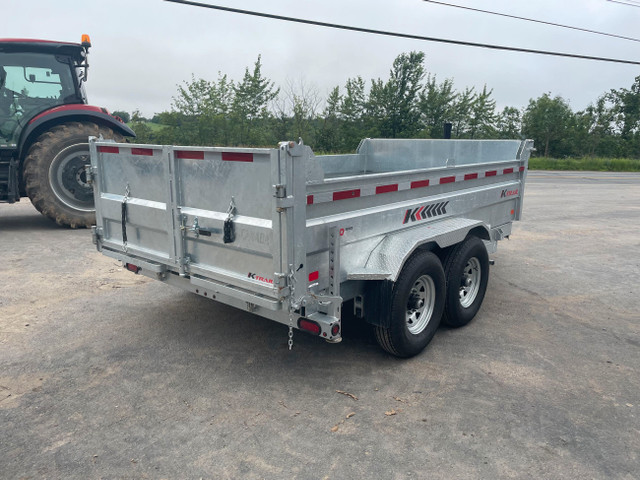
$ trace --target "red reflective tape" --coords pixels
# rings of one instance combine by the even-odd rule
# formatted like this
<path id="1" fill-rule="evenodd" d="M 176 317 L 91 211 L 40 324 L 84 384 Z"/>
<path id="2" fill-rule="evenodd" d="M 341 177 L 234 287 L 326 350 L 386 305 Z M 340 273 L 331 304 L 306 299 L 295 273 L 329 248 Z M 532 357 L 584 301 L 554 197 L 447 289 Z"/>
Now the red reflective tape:
<path id="1" fill-rule="evenodd" d="M 176 151 L 175 154 L 176 158 L 183 159 L 187 159 L 204 160 L 204 151 L 183 151 L 179 150 L 181 151 Z"/>
<path id="2" fill-rule="evenodd" d="M 152 149 L 142 148 L 132 148 L 130 152 L 134 155 L 151 156 L 153 155 L 153 151 Z"/>
<path id="3" fill-rule="evenodd" d="M 308 195 L 307 198 L 307 205 L 311 205 L 314 204 L 314 196 L 312 195 Z"/>
<path id="4" fill-rule="evenodd" d="M 98 146 L 98 152 L 103 153 L 119 153 L 119 147 L 105 146 Z"/>
<path id="5" fill-rule="evenodd" d="M 503 174 L 510 174 L 514 172 L 514 168 L 508 168 L 503 170 Z"/>
<path id="6" fill-rule="evenodd" d="M 495 176 L 497 175 L 497 171 L 495 170 L 491 170 L 493 171 L 486 171 L 485 176 L 486 177 Z"/>
<path id="7" fill-rule="evenodd" d="M 311 272 L 308 277 L 310 282 L 312 282 L 318 280 L 319 276 L 319 271 L 313 271 L 315 272 Z"/>
<path id="8" fill-rule="evenodd" d="M 427 179 L 428 180 L 424 180 L 411 182 L 411 189 L 418 188 L 426 187 L 429 186 L 430 181 Z"/>
<path id="9" fill-rule="evenodd" d="M 248 162 L 253 162 L 253 153 L 229 152 L 222 152 L 222 160 L 225 161 Z"/>
<path id="10" fill-rule="evenodd" d="M 522 172 L 526 169 L 524 168 L 526 167 L 522 166 L 520 168 L 519 166 L 519 171 Z"/>
<path id="11" fill-rule="evenodd" d="M 454 183 L 455 181 L 455 176 L 450 176 L 448 177 L 441 177 L 439 183 L 441 184 Z"/>
<path id="12" fill-rule="evenodd" d="M 391 184 L 389 185 L 377 186 L 376 189 L 376 194 L 380 194 L 385 193 L 394 192 L 398 191 L 398 184 Z"/>
<path id="13" fill-rule="evenodd" d="M 470 174 L 465 174 L 464 178 L 465 182 L 466 180 L 470 180 L 477 179 L 478 177 L 478 173 L 472 173 Z"/>
<path id="14" fill-rule="evenodd" d="M 360 197 L 360 189 L 353 189 L 355 190 L 350 190 L 335 192 L 333 194 L 333 201 L 340 200 Z"/>

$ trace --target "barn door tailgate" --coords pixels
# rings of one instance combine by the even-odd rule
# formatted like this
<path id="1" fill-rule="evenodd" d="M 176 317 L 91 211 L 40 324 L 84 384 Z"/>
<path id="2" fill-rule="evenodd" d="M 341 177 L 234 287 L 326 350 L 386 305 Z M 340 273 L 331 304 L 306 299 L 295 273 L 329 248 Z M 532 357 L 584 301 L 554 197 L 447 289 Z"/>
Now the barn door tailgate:
<path id="1" fill-rule="evenodd" d="M 190 277 L 193 284 L 214 284 L 248 293 L 256 304 L 273 310 L 281 308 L 275 300 L 279 295 L 274 283 L 274 272 L 282 272 L 280 219 L 277 210 L 274 188 L 279 182 L 279 151 L 275 149 L 240 149 L 119 144 L 92 139 L 90 143 L 97 223 L 93 233 L 98 246 L 106 254 L 120 259 L 135 258 L 145 263 L 145 267 L 161 275 L 172 273 Z"/>

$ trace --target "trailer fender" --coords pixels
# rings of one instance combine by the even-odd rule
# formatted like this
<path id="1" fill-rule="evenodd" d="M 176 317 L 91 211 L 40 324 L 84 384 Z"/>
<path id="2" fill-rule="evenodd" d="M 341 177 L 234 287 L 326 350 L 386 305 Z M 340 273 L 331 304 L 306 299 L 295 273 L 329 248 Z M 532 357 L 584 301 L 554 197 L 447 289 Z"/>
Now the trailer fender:
<path id="1" fill-rule="evenodd" d="M 489 228 L 482 221 L 462 218 L 452 218 L 385 236 L 372 252 L 364 268 L 359 269 L 349 272 L 347 278 L 351 280 L 366 280 L 364 298 L 364 315 L 366 322 L 376 326 L 388 327 L 390 319 L 388 313 L 391 306 L 394 285 L 405 263 L 413 253 L 420 249 L 446 248 L 461 242 L 471 233 L 491 243 L 491 236 Z"/>
<path id="2" fill-rule="evenodd" d="M 483 221 L 464 218 L 449 218 L 423 226 L 412 228 L 396 233 L 385 236 L 372 252 L 367 261 L 364 269 L 354 273 L 359 280 L 379 280 L 383 278 L 395 282 L 408 258 L 419 248 L 431 248 L 436 247 L 445 248 L 463 241 L 472 230 L 481 238 L 485 240 L 490 240 L 490 230 Z M 352 274 L 347 277 L 355 279 Z"/>

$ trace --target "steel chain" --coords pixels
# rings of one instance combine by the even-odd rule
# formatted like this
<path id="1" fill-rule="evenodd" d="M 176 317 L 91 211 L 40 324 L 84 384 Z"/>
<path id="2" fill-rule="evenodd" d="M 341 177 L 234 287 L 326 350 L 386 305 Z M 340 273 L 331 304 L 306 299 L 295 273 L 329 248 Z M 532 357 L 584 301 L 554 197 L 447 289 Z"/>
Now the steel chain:
<path id="1" fill-rule="evenodd" d="M 289 319 L 288 341 L 288 349 L 292 351 L 293 343 L 293 314 L 291 313 L 290 312 Z"/>
<path id="2" fill-rule="evenodd" d="M 293 327 L 294 307 L 293 303 L 295 302 L 295 278 L 294 274 L 293 265 L 289 265 L 288 279 L 290 288 L 289 307 L 289 318 L 288 341 L 288 349 L 291 350 L 293 345 Z"/>

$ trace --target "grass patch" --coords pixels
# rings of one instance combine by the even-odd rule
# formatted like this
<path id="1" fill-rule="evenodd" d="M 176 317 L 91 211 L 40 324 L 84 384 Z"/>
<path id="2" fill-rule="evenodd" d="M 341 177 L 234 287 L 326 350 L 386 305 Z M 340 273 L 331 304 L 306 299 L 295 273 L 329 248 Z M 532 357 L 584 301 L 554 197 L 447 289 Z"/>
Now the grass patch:
<path id="1" fill-rule="evenodd" d="M 592 157 L 576 158 L 558 159 L 542 157 L 537 157 L 529 159 L 529 169 L 534 170 L 563 170 L 586 171 L 636 172 L 640 172 L 640 159 L 618 158 L 590 158 Z"/>
<path id="2" fill-rule="evenodd" d="M 155 133 L 161 130 L 166 126 L 157 123 L 149 122 L 145 122 L 145 125 L 150 128 L 150 130 L 154 133 Z"/>

